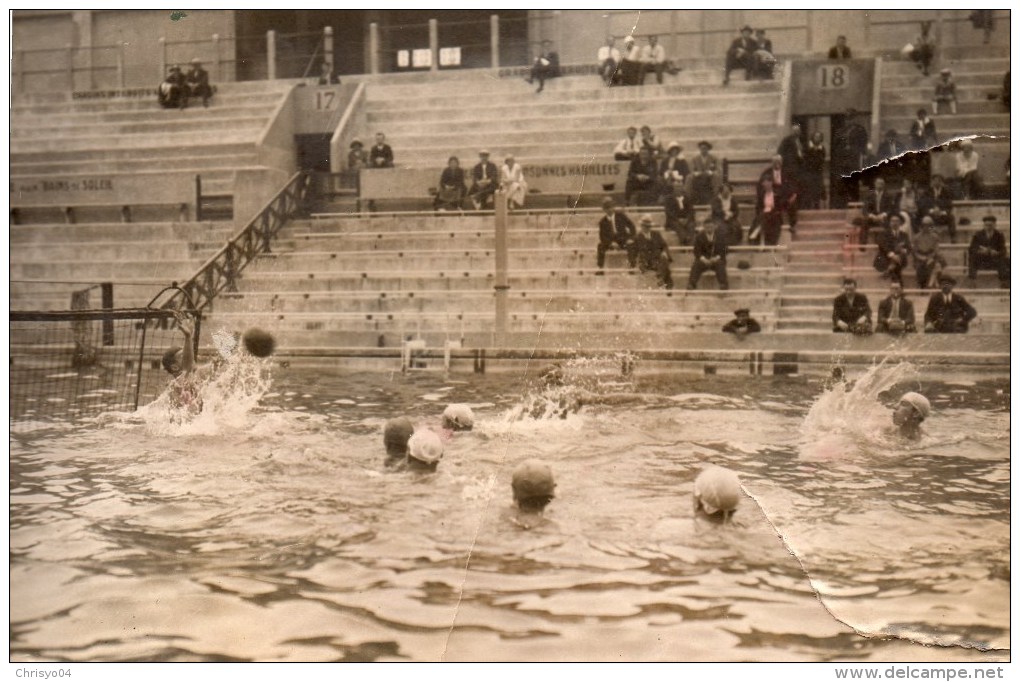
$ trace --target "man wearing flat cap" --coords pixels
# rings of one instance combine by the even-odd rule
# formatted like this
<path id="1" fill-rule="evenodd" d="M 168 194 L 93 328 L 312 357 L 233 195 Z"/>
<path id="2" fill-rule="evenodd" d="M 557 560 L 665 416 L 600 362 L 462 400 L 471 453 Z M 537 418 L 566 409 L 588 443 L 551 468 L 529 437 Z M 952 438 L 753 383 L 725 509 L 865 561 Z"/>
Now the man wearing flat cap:
<path id="1" fill-rule="evenodd" d="M 941 291 L 931 295 L 924 317 L 925 332 L 932 333 L 967 333 L 970 323 L 977 315 L 977 311 L 960 295 L 952 291 L 957 281 L 951 276 L 944 274 L 939 279 Z"/>
<path id="2" fill-rule="evenodd" d="M 475 210 L 485 210 L 494 207 L 494 194 L 499 181 L 499 172 L 495 164 L 489 161 L 490 152 L 486 149 L 481 149 L 479 153 L 479 162 L 472 170 L 472 177 L 473 183 L 469 195 Z"/>
<path id="3" fill-rule="evenodd" d="M 599 242 L 597 248 L 597 260 L 598 274 L 603 274 L 604 261 L 606 252 L 614 247 L 626 251 L 630 268 L 634 268 L 636 255 L 635 244 L 636 229 L 633 223 L 620 206 L 615 206 L 614 200 L 610 197 L 604 197 L 602 204 L 604 214 L 599 223 Z"/>
<path id="4" fill-rule="evenodd" d="M 717 194 L 722 182 L 720 165 L 717 158 L 711 154 L 712 144 L 705 139 L 698 143 L 699 154 L 694 157 L 691 163 L 691 173 L 688 180 L 689 184 L 688 192 L 697 206 L 710 204 L 713 197 Z"/>
<path id="5" fill-rule="evenodd" d="M 1007 254 L 1004 236 L 996 227 L 996 216 L 987 214 L 983 219 L 983 229 L 973 235 L 968 252 L 968 278 L 972 280 L 976 279 L 977 270 L 996 270 L 1001 288 L 1009 288 L 1009 259 Z"/>
<path id="6" fill-rule="evenodd" d="M 759 47 L 752 36 L 753 30 L 750 26 L 746 25 L 741 28 L 741 35 L 732 42 L 727 52 L 723 85 L 728 85 L 731 71 L 737 69 L 744 69 L 747 81 L 752 79 L 754 66 L 753 55 Z"/>
<path id="7" fill-rule="evenodd" d="M 722 331 L 726 333 L 733 333 L 740 337 L 742 337 L 749 333 L 754 333 L 761 332 L 761 327 L 759 322 L 750 317 L 750 310 L 747 308 L 741 308 L 734 311 L 735 318 L 727 323 L 722 327 Z"/>
<path id="8" fill-rule="evenodd" d="M 638 266 L 642 272 L 652 271 L 656 273 L 659 287 L 670 290 L 674 287 L 670 269 L 670 264 L 672 260 L 667 244 L 659 231 L 652 229 L 652 217 L 646 214 L 640 218 L 640 231 L 636 234 L 634 247 Z"/>
<path id="9" fill-rule="evenodd" d="M 209 75 L 207 71 L 202 68 L 201 62 L 198 58 L 194 58 L 191 63 L 191 67 L 186 76 L 187 98 L 201 97 L 203 102 L 203 106 L 208 107 L 208 102 L 213 93 L 209 81 Z"/>

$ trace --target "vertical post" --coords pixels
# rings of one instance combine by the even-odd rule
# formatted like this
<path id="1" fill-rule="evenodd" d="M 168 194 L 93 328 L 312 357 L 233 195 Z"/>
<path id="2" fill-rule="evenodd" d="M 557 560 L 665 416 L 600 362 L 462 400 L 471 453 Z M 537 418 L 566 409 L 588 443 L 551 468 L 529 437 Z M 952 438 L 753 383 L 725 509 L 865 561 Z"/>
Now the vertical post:
<path id="1" fill-rule="evenodd" d="M 563 36 L 563 31 L 562 10 L 553 10 L 553 33 L 555 44 L 555 48 L 558 52 L 562 52 L 563 48 L 562 44 Z"/>
<path id="2" fill-rule="evenodd" d="M 880 56 L 875 58 L 874 74 L 873 79 L 872 104 L 870 134 L 870 139 L 877 142 L 881 137 L 881 123 L 880 119 L 881 115 L 881 86 L 883 66 L 883 58 Z"/>
<path id="3" fill-rule="evenodd" d="M 125 64 L 124 43 L 120 42 L 117 47 L 116 59 L 117 75 L 117 81 L 119 89 L 124 89 L 125 85 Z"/>
<path id="4" fill-rule="evenodd" d="M 369 56 L 370 74 L 375 75 L 379 73 L 379 39 L 378 24 L 372 21 L 369 25 Z"/>
<path id="5" fill-rule="evenodd" d="M 200 222 L 203 220 L 202 201 L 202 191 L 201 176 L 198 174 L 195 175 L 195 218 L 196 222 Z"/>
<path id="6" fill-rule="evenodd" d="M 324 55 L 323 59 L 329 68 L 329 75 L 331 76 L 336 73 L 334 66 L 334 55 L 333 30 L 331 26 L 326 26 L 324 29 L 323 43 L 324 49 Z"/>
<path id="7" fill-rule="evenodd" d="M 679 21 L 677 15 L 677 10 L 672 10 L 670 14 L 670 26 L 671 40 L 670 51 L 669 53 L 675 60 L 679 58 L 679 40 L 678 31 Z"/>
<path id="8" fill-rule="evenodd" d="M 104 318 L 102 322 L 102 344 L 105 346 L 113 346 L 115 342 L 114 327 L 113 320 L 109 318 Z M 108 310 L 113 308 L 113 283 L 104 281 L 101 285 L 101 298 L 102 300 L 101 307 Z"/>
<path id="9" fill-rule="evenodd" d="M 168 65 L 167 64 L 167 53 L 166 38 L 161 36 L 158 40 L 159 46 L 159 57 L 160 73 L 157 82 L 161 82 L 166 78 Z"/>
<path id="10" fill-rule="evenodd" d="M 936 54 L 940 54 L 946 42 L 943 33 L 944 29 L 943 16 L 943 12 L 940 10 L 936 10 L 936 20 L 935 24 L 936 42 Z"/>
<path id="11" fill-rule="evenodd" d="M 706 39 L 707 27 L 706 10 L 702 9 L 700 12 L 700 33 L 699 37 L 700 43 L 700 51 L 698 56 L 701 58 L 705 58 L 707 53 L 707 37 Z"/>
<path id="12" fill-rule="evenodd" d="M 438 21 L 435 19 L 430 19 L 428 24 L 429 30 L 430 67 L 430 71 L 434 72 L 438 71 L 439 63 L 439 53 Z"/>
<path id="13" fill-rule="evenodd" d="M 500 48 L 499 35 L 499 16 L 494 14 L 490 16 L 490 38 L 491 60 L 491 66 L 494 70 L 499 68 L 500 64 L 499 55 Z"/>
<path id="14" fill-rule="evenodd" d="M 218 81 L 222 81 L 220 50 L 220 35 L 215 33 L 212 36 L 213 66 L 213 70 L 214 78 Z"/>
<path id="15" fill-rule="evenodd" d="M 74 68 L 74 49 L 71 44 L 67 44 L 66 48 L 67 54 L 67 78 L 69 85 L 69 90 L 74 91 L 75 87 Z"/>
<path id="16" fill-rule="evenodd" d="M 812 18 L 812 14 L 811 10 L 805 10 L 805 39 L 806 43 L 805 48 L 805 52 L 809 53 L 813 51 L 813 41 Z"/>
<path id="17" fill-rule="evenodd" d="M 276 80 L 276 32 L 270 29 L 267 33 L 267 80 Z"/>
<path id="18" fill-rule="evenodd" d="M 495 331 L 496 337 L 495 342 L 497 346 L 504 346 L 508 314 L 507 307 L 507 293 L 509 289 L 507 268 L 508 256 L 508 243 L 507 196 L 505 191 L 497 190 L 494 197 L 495 247 Z"/>

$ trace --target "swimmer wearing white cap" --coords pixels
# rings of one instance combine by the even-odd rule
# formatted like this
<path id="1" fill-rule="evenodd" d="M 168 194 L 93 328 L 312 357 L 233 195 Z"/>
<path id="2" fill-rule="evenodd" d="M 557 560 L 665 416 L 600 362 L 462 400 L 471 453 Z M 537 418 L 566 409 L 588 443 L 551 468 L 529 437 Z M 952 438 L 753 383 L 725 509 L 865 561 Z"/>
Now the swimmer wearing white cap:
<path id="1" fill-rule="evenodd" d="M 693 496 L 696 522 L 700 512 L 712 520 L 727 522 L 735 512 L 743 495 L 743 491 L 738 475 L 733 471 L 720 466 L 710 465 L 695 478 Z"/>
<path id="2" fill-rule="evenodd" d="M 435 472 L 439 462 L 442 457 L 444 448 L 442 441 L 438 434 L 428 429 L 418 429 L 409 439 L 407 445 L 407 468 L 412 471 Z"/>
<path id="3" fill-rule="evenodd" d="M 474 419 L 473 413 L 470 407 L 464 404 L 449 404 L 444 411 L 442 419 L 443 427 L 455 431 L 469 431 L 473 429 Z"/>
<path id="4" fill-rule="evenodd" d="M 929 400 L 921 394 L 914 392 L 908 392 L 902 396 L 892 415 L 892 421 L 898 427 L 900 436 L 911 439 L 918 439 L 921 434 L 920 424 L 931 414 L 931 406 Z"/>

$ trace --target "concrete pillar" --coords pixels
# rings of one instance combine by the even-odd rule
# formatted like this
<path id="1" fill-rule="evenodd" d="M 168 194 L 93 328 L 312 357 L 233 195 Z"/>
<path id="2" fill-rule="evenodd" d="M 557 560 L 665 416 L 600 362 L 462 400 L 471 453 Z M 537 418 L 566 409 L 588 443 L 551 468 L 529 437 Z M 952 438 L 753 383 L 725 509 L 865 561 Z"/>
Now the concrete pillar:
<path id="1" fill-rule="evenodd" d="M 212 37 L 213 65 L 213 77 L 215 81 L 220 82 L 224 80 L 221 71 L 220 40 L 219 34 L 213 34 Z"/>
<path id="2" fill-rule="evenodd" d="M 91 10 L 71 12 L 72 20 L 77 30 L 77 46 L 84 52 L 84 62 L 83 67 L 88 75 L 87 84 L 88 89 L 97 89 L 94 71 L 94 57 L 92 47 L 93 43 L 92 36 L 93 31 L 92 24 L 93 14 Z"/>
<path id="3" fill-rule="evenodd" d="M 507 302 L 509 286 L 507 265 L 508 261 L 508 217 L 506 192 L 502 190 L 497 190 L 494 197 L 495 247 L 495 306 L 495 345 L 499 347 L 504 346 L 508 315 Z"/>
<path id="4" fill-rule="evenodd" d="M 562 10 L 553 10 L 553 38 L 556 51 L 562 51 L 563 47 L 563 29 Z"/>
<path id="5" fill-rule="evenodd" d="M 438 71 L 439 65 L 439 48 L 438 21 L 435 19 L 430 19 L 428 24 L 429 28 L 429 47 L 431 55 L 430 62 L 430 71 L 434 72 Z"/>
<path id="6" fill-rule="evenodd" d="M 806 44 L 805 47 L 805 52 L 811 53 L 814 49 L 813 41 L 812 10 L 804 10 L 805 20 L 805 30 L 806 34 L 805 39 Z"/>
<path id="7" fill-rule="evenodd" d="M 328 64 L 330 76 L 335 73 L 334 63 L 334 54 L 333 31 L 332 26 L 326 26 L 323 30 L 323 45 L 324 53 L 323 60 Z"/>
<path id="8" fill-rule="evenodd" d="M 369 24 L 369 64 L 370 66 L 369 73 L 375 75 L 379 73 L 379 36 L 378 25 L 375 21 Z"/>
<path id="9" fill-rule="evenodd" d="M 267 80 L 276 80 L 276 32 L 270 29 L 267 33 Z"/>
<path id="10" fill-rule="evenodd" d="M 500 65 L 499 60 L 499 52 L 500 48 L 499 35 L 499 15 L 490 15 L 490 37 L 491 59 L 491 68 L 498 69 Z"/>

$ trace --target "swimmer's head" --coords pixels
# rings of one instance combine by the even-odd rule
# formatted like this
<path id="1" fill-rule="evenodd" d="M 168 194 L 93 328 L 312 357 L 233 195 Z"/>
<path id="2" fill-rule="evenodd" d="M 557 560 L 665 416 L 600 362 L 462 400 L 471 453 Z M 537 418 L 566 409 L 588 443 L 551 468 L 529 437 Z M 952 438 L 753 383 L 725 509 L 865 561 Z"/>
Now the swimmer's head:
<path id="1" fill-rule="evenodd" d="M 917 425 L 924 421 L 931 413 L 931 406 L 929 400 L 921 394 L 914 392 L 909 392 L 903 395 L 893 414 L 893 422 L 898 426 L 902 426 L 912 424 Z"/>
<path id="2" fill-rule="evenodd" d="M 534 459 L 529 459 L 517 466 L 512 475 L 512 489 L 514 501 L 522 511 L 540 512 L 554 499 L 556 486 L 550 467 L 541 461 Z"/>
<path id="3" fill-rule="evenodd" d="M 407 444 L 407 461 L 410 469 L 428 471 L 435 471 L 439 461 L 443 455 L 443 443 L 439 436 L 433 431 L 426 429 L 422 429 L 414 432 Z"/>
<path id="4" fill-rule="evenodd" d="M 182 366 L 183 350 L 181 347 L 173 347 L 162 355 L 162 366 L 167 372 L 176 377 L 180 375 L 183 370 Z"/>
<path id="5" fill-rule="evenodd" d="M 462 404 L 452 404 L 447 406 L 444 411 L 442 420 L 444 427 L 455 431 L 468 431 L 472 430 L 474 422 L 473 412 L 469 406 Z"/>
<path id="6" fill-rule="evenodd" d="M 408 442 L 414 432 L 414 428 L 412 423 L 407 417 L 401 417 L 388 420 L 384 428 L 384 443 L 388 458 L 402 458 L 406 456 L 408 451 Z"/>

